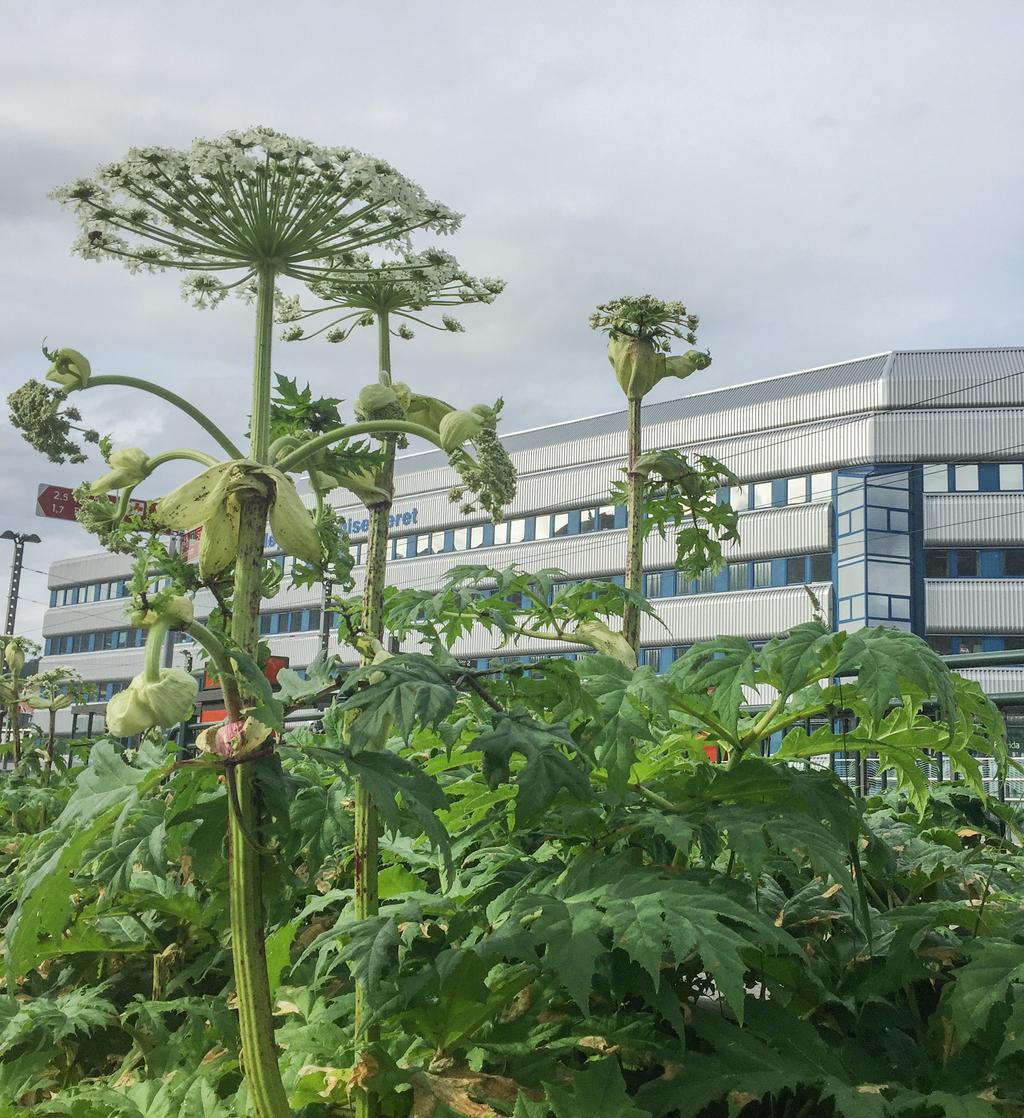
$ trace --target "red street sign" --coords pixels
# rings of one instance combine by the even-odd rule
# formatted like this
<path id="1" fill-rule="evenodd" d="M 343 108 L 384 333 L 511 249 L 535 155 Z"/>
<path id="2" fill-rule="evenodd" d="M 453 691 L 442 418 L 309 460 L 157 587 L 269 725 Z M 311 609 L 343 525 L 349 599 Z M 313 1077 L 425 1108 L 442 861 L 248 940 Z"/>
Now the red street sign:
<path id="1" fill-rule="evenodd" d="M 59 486 L 40 484 L 38 488 L 36 511 L 37 516 L 75 521 L 78 504 L 70 488 Z M 131 505 L 134 511 L 144 515 L 151 507 L 152 503 L 141 500 L 131 500 Z M 114 501 L 112 495 L 109 500 Z"/>

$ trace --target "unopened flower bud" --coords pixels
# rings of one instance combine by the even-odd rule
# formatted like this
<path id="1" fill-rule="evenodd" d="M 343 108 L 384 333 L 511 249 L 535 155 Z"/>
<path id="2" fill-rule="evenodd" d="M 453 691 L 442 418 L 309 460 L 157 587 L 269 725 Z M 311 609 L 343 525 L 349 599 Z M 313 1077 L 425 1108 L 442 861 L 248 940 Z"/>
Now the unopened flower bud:
<path id="1" fill-rule="evenodd" d="M 658 352 L 649 340 L 622 334 L 610 337 L 608 345 L 608 358 L 614 369 L 620 387 L 628 399 L 642 399 L 662 380 L 668 377 L 684 379 L 694 372 L 707 367 L 712 362 L 709 354 L 693 350 L 679 356 L 667 356 Z"/>
<path id="2" fill-rule="evenodd" d="M 116 737 L 129 737 L 156 726 L 169 727 L 191 716 L 198 689 L 197 681 L 184 670 L 175 668 L 161 668 L 158 680 L 148 681 L 144 675 L 136 676 L 125 690 L 114 696 L 107 704 L 106 713 L 107 729 Z"/>
<path id="3" fill-rule="evenodd" d="M 57 350 L 53 356 L 54 362 L 46 374 L 46 379 L 59 385 L 69 391 L 86 388 L 91 374 L 90 363 L 82 354 L 75 350 L 68 348 Z"/>
<path id="4" fill-rule="evenodd" d="M 235 757 L 255 749 L 269 737 L 271 729 L 250 716 L 243 720 L 227 721 L 218 725 L 206 728 L 197 735 L 196 746 L 200 751 L 213 754 L 222 758 Z"/>
<path id="5" fill-rule="evenodd" d="M 400 418 L 405 414 L 394 388 L 377 383 L 365 386 L 359 393 L 354 408 L 356 417 L 361 420 L 369 420 L 393 418 Z"/>
<path id="6" fill-rule="evenodd" d="M 14 676 L 19 676 L 24 666 L 25 658 L 24 652 L 15 642 L 9 642 L 4 649 L 4 659 L 9 669 Z"/>
<path id="7" fill-rule="evenodd" d="M 440 441 L 443 448 L 450 453 L 472 440 L 479 434 L 483 426 L 483 419 L 473 411 L 467 410 L 458 410 L 447 413 L 440 421 L 439 430 Z"/>
<path id="8" fill-rule="evenodd" d="M 136 447 L 130 447 L 111 452 L 108 463 L 111 468 L 107 474 L 91 484 L 90 495 L 98 496 L 114 490 L 137 485 L 149 475 L 149 459 L 146 452 Z"/>
<path id="9" fill-rule="evenodd" d="M 632 647 L 622 634 L 613 631 L 604 623 L 596 618 L 579 623 L 572 635 L 582 643 L 588 644 L 596 651 L 612 657 L 631 669 L 637 668 L 637 657 Z"/>
<path id="10" fill-rule="evenodd" d="M 134 627 L 149 627 L 162 618 L 170 623 L 175 629 L 183 629 L 194 621 L 194 610 L 192 600 L 180 594 L 170 597 L 160 604 L 158 608 L 152 608 L 145 610 L 134 610 L 131 614 L 131 622 Z"/>

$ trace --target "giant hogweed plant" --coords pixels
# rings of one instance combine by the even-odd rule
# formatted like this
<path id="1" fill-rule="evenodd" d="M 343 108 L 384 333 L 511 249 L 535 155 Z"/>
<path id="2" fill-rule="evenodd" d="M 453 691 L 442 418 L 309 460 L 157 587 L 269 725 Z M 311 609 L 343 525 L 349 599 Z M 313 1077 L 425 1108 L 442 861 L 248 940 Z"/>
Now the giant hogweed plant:
<path id="1" fill-rule="evenodd" d="M 1014 1115 L 1024 1103 L 1021 859 L 1015 817 L 985 794 L 975 753 L 1007 761 L 1001 719 L 976 685 L 951 674 L 919 639 L 881 629 L 839 634 L 813 621 L 758 649 L 735 637 L 700 643 L 659 677 L 613 627 L 628 608 L 651 611 L 636 590 L 591 581 L 567 586 L 558 573 L 460 567 L 437 592 L 398 591 L 385 597 L 385 627 L 427 643 L 428 653 L 382 654 L 347 674 L 324 658 L 270 695 L 238 646 L 227 647 L 222 674 L 256 695 L 264 727 L 283 706 L 328 696 L 322 727 L 292 731 L 256 763 L 263 824 L 242 836 L 263 848 L 269 932 L 263 969 L 278 1022 L 274 1060 L 287 1106 L 310 1117 L 378 1107 L 393 1118 L 572 1118 L 583 1113 L 662 1118 L 863 1118 Z M 0 1079 L 9 1112 L 143 1118 L 259 1112 L 245 1028 L 222 998 L 233 982 L 223 946 L 237 916 L 220 850 L 238 787 L 216 755 L 169 771 L 165 748 L 147 740 L 131 755 L 101 740 L 75 784 L 35 789 L 33 773 L 0 791 L 7 870 L 0 896 L 7 923 L 7 970 L 18 996 L 0 1000 Z M 593 648 L 591 655 L 474 668 L 451 656 L 459 638 L 479 624 L 510 644 L 527 637 L 552 649 Z M 366 916 L 358 906 L 354 799 L 361 786 L 381 817 L 379 912 Z M 875 755 L 893 783 L 887 794 L 863 804 L 820 762 L 833 753 Z M 964 776 L 958 784 L 930 791 L 920 773 L 938 748 Z M 680 503 L 674 521 L 709 533 L 689 548 L 712 550 L 717 532 Z M 244 723 L 228 733 L 261 753 L 266 747 Z M 353 1027 L 357 988 L 368 1016 L 361 1035 Z M 286 393 L 282 417 L 313 406 Z M 726 764 L 708 764 L 707 743 L 722 749 Z M 763 741 L 781 734 L 781 749 L 762 757 Z M 185 610 L 174 594 L 156 615 Z M 234 748 L 216 729 L 209 749 Z"/>
<path id="2" fill-rule="evenodd" d="M 79 413 L 64 402 L 70 393 L 117 385 L 156 395 L 197 422 L 227 458 L 187 447 L 151 455 L 140 448 L 114 448 L 90 431 L 85 441 L 99 441 L 110 470 L 90 488 L 85 518 L 106 541 L 126 545 L 123 526 L 133 489 L 169 461 L 186 460 L 202 464 L 204 471 L 159 501 L 152 518 L 158 529 L 200 532 L 198 578 L 218 595 L 220 626 L 208 627 L 195 619 L 190 600 L 179 593 L 140 594 L 135 607 L 148 632 L 144 672 L 108 704 L 107 721 L 111 733 L 127 736 L 174 724 L 191 713 L 196 681 L 185 671 L 161 666 L 161 646 L 169 630 L 185 630 L 204 648 L 222 684 L 229 721 L 204 736 L 200 743 L 224 773 L 229 794 L 228 851 L 232 946 L 246 1082 L 254 1113 L 265 1117 L 289 1112 L 277 1064 L 264 945 L 258 770 L 273 755 L 267 738 L 282 728 L 280 704 L 268 699 L 256 662 L 260 603 L 266 584 L 262 545 L 267 522 L 283 550 L 320 578 L 346 577 L 338 568 L 337 524 L 322 502 L 324 479 L 339 485 L 379 465 L 374 456 L 353 467 L 350 440 L 359 435 L 380 436 L 388 448 L 396 437 L 419 437 L 450 452 L 452 463 L 465 477 L 468 500 L 478 497 L 495 514 L 514 489 L 514 478 L 494 436 L 495 410 L 463 414 L 441 403 L 422 421 L 408 420 L 403 409 L 364 403 L 361 419 L 314 433 L 299 428 L 294 398 L 272 400 L 271 351 L 278 283 L 291 280 L 341 293 L 349 280 L 366 283 L 369 249 L 407 250 L 412 231 L 452 232 L 460 219 L 384 162 L 349 149 L 322 148 L 260 128 L 197 143 L 188 152 L 142 148 L 55 193 L 75 210 L 82 230 L 75 249 L 88 259 L 118 258 L 132 270 L 176 269 L 186 273 L 182 289 L 199 306 L 213 306 L 234 289 L 255 305 L 254 367 L 246 453 L 198 406 L 158 384 L 137 377 L 95 376 L 83 354 L 67 348 L 50 353 L 49 385 L 32 381 L 10 397 L 12 419 L 29 441 L 55 461 L 82 460 L 74 432 Z M 319 516 L 308 513 L 290 475 L 312 467 Z M 385 254 L 374 266 L 375 275 L 417 276 L 423 267 Z M 381 380 L 388 381 L 387 316 L 379 316 L 382 342 Z M 450 423 L 452 414 L 472 416 L 472 423 Z M 118 495 L 112 507 L 100 498 L 112 491 Z"/>
<path id="3" fill-rule="evenodd" d="M 351 258 L 343 278 L 328 275 L 310 286 L 319 303 L 305 308 L 297 295 L 278 300 L 278 318 L 287 324 L 283 337 L 291 342 L 323 334 L 333 343 L 344 341 L 357 326 L 377 326 L 378 378 L 361 390 L 356 401 L 356 417 L 365 420 L 409 419 L 435 430 L 442 448 L 456 456 L 468 486 L 477 488 L 476 499 L 495 513 L 515 495 L 513 467 L 496 437 L 496 422 L 503 403 L 461 411 L 437 398 L 413 392 L 407 384 L 392 379 L 391 337 L 409 340 L 414 336 L 408 322 L 450 332 L 462 332 L 461 322 L 445 312 L 439 325 L 422 316 L 433 308 L 493 302 L 505 285 L 501 280 L 474 278 L 460 268 L 453 256 L 435 249 L 420 254 L 406 253 L 398 264 L 376 269 L 366 254 Z M 354 478 L 333 478 L 361 496 L 369 512 L 364 580 L 355 643 L 363 648 L 363 663 L 372 663 L 383 655 L 385 589 L 389 519 L 394 497 L 394 463 L 398 444 L 408 445 L 404 435 L 385 436 L 379 466 Z M 355 782 L 354 882 L 356 918 L 365 920 L 377 915 L 379 904 L 379 821 L 370 786 L 361 778 Z M 371 1001 L 366 983 L 357 978 L 354 1009 L 354 1032 L 359 1047 L 375 1039 L 375 1029 L 370 1026 Z M 357 1092 L 357 1114 L 377 1113 L 375 1093 Z M 464 445 L 476 441 L 479 464 L 465 456 Z M 322 476 L 315 468 L 309 473 L 318 497 L 323 486 Z M 308 336 L 303 323 L 312 319 L 318 325 Z M 452 499 L 464 501 L 466 489 L 458 489 Z M 471 499 L 463 506 L 470 512 L 474 506 Z M 351 629 L 353 616 L 343 614 Z"/>

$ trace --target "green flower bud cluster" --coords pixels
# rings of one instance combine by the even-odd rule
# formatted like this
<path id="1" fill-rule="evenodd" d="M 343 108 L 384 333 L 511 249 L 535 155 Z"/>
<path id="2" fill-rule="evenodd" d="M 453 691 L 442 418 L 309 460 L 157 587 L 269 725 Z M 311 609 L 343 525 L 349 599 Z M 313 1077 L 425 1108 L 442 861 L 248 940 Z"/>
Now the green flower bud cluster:
<path id="1" fill-rule="evenodd" d="M 47 456 L 51 462 L 62 464 L 66 462 L 77 464 L 86 461 L 87 456 L 71 436 L 74 424 L 81 421 L 81 414 L 77 409 L 66 406 L 66 390 L 51 387 L 35 380 L 30 380 L 7 397 L 10 420 L 13 426 L 18 429 L 29 444 Z M 98 432 L 85 431 L 82 436 L 86 442 L 99 442 Z"/>
<path id="2" fill-rule="evenodd" d="M 200 527 L 199 570 L 203 579 L 219 575 L 231 565 L 237 552 L 241 495 L 255 493 L 268 502 L 271 532 L 284 551 L 309 563 L 319 563 L 322 553 L 320 538 L 310 513 L 303 504 L 291 479 L 277 468 L 239 459 L 220 463 L 187 482 L 158 502 L 155 517 L 160 524 L 173 530 L 190 531 Z"/>
<path id="3" fill-rule="evenodd" d="M 477 405 L 470 413 L 455 413 L 464 416 L 471 413 L 480 420 L 480 428 L 470 441 L 476 452 L 475 459 L 460 447 L 449 451 L 449 462 L 460 476 L 462 484 L 451 489 L 448 496 L 454 502 L 461 502 L 462 511 L 469 514 L 477 507 L 482 508 L 496 520 L 500 518 L 502 511 L 515 497 L 517 480 L 516 471 L 508 454 L 497 436 L 496 426 L 503 402 L 500 398 L 492 409 Z M 459 424 L 468 424 L 469 420 L 457 420 Z M 467 499 L 467 494 L 473 494 L 472 499 Z"/>
<path id="4" fill-rule="evenodd" d="M 145 675 L 136 676 L 125 690 L 117 694 L 107 703 L 106 721 L 108 732 L 117 737 L 131 737 L 153 727 L 170 727 L 191 716 L 198 691 L 197 681 L 184 670 L 175 668 L 161 668 L 157 680 L 148 680 Z"/>

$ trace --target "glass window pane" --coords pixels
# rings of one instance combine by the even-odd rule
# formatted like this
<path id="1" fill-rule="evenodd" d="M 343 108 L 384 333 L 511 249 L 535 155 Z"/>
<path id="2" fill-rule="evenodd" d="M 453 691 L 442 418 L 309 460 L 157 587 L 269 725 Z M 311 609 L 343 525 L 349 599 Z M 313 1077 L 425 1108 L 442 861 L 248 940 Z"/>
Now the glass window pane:
<path id="1" fill-rule="evenodd" d="M 979 484 L 978 469 L 977 465 L 958 465 L 954 467 L 956 491 L 960 492 L 964 491 L 969 492 L 978 490 Z"/>
<path id="2" fill-rule="evenodd" d="M 1024 464 L 999 464 L 999 486 L 1001 490 L 1021 490 L 1024 486 Z"/>
<path id="3" fill-rule="evenodd" d="M 468 547 L 471 549 L 482 547 L 484 543 L 484 525 L 476 525 L 468 529 Z"/>
<path id="4" fill-rule="evenodd" d="M 810 577 L 812 582 L 826 582 L 831 580 L 832 576 L 832 555 L 825 553 L 821 554 L 815 554 L 810 557 L 811 563 Z"/>
<path id="5" fill-rule="evenodd" d="M 811 486 L 811 501 L 823 501 L 831 498 L 832 492 L 832 473 L 813 473 L 810 478 Z"/>
<path id="6" fill-rule="evenodd" d="M 929 578 L 945 578 L 949 576 L 949 562 L 947 549 L 927 548 L 925 552 L 925 576 Z"/>
<path id="7" fill-rule="evenodd" d="M 957 577 L 978 577 L 978 553 L 977 549 L 958 548 L 956 554 L 955 573 Z"/>
<path id="8" fill-rule="evenodd" d="M 534 539 L 538 540 L 550 538 L 551 534 L 551 516 L 547 514 L 535 516 Z"/>
<path id="9" fill-rule="evenodd" d="M 748 563 L 737 563 L 728 565 L 729 581 L 729 587 L 730 591 L 743 590 L 749 588 L 750 582 L 750 571 Z"/>
<path id="10" fill-rule="evenodd" d="M 1006 548 L 1004 554 L 1004 570 L 1006 577 L 1024 577 L 1024 548 Z"/>
<path id="11" fill-rule="evenodd" d="M 926 464 L 923 468 L 923 487 L 925 492 L 939 493 L 948 491 L 948 470 L 946 464 Z"/>
<path id="12" fill-rule="evenodd" d="M 787 494 L 787 504 L 803 503 L 807 500 L 808 480 L 806 476 L 795 477 L 788 479 Z"/>
<path id="13" fill-rule="evenodd" d="M 552 532 L 553 536 L 562 536 L 568 534 L 569 528 L 569 513 L 557 513 L 553 515 Z"/>
<path id="14" fill-rule="evenodd" d="M 773 489 L 771 481 L 754 483 L 753 490 L 753 494 L 752 507 L 759 508 L 770 507 L 772 504 L 772 497 Z"/>
<path id="15" fill-rule="evenodd" d="M 655 572 L 646 575 L 646 597 L 662 597 L 662 586 L 663 580 L 661 572 Z"/>
<path id="16" fill-rule="evenodd" d="M 714 591 L 715 576 L 709 571 L 705 570 L 700 575 L 696 581 L 696 593 L 700 594 L 709 593 Z"/>
<path id="17" fill-rule="evenodd" d="M 926 639 L 929 646 L 940 655 L 948 655 L 952 654 L 952 645 L 953 637 L 944 635 L 929 634 Z"/>
<path id="18" fill-rule="evenodd" d="M 805 562 L 803 556 L 799 557 L 791 557 L 786 560 L 786 580 L 787 584 L 802 584 L 805 580 Z"/>
<path id="19" fill-rule="evenodd" d="M 753 587 L 758 588 L 767 587 L 771 585 L 771 571 L 772 565 L 770 561 L 762 561 L 753 563 Z"/>
<path id="20" fill-rule="evenodd" d="M 744 485 L 730 487 L 729 503 L 734 511 L 744 511 L 748 506 L 748 502 L 749 486 Z"/>
<path id="21" fill-rule="evenodd" d="M 582 509 L 580 515 L 580 533 L 592 531 L 596 526 L 597 522 L 596 510 L 592 509 Z"/>
<path id="22" fill-rule="evenodd" d="M 600 530 L 610 530 L 615 528 L 615 505 L 608 505 L 602 506 L 597 510 L 597 521 L 595 525 L 595 529 Z"/>

